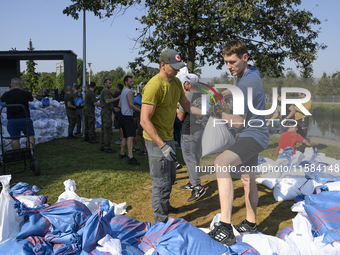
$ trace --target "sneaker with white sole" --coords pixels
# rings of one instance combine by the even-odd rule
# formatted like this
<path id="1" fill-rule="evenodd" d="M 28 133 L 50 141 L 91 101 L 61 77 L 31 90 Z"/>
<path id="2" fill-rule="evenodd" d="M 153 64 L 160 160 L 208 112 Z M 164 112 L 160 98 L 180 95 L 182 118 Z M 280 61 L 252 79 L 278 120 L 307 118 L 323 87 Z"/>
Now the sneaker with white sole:
<path id="1" fill-rule="evenodd" d="M 191 190 L 195 187 L 190 183 L 190 181 L 185 185 L 181 186 L 180 188 L 184 190 Z"/>
<path id="2" fill-rule="evenodd" d="M 217 222 L 214 224 L 214 228 L 207 234 L 215 240 L 223 244 L 225 244 L 229 246 L 235 244 L 236 242 L 236 238 L 233 232 L 233 230 L 230 230 L 219 222 Z"/>
<path id="3" fill-rule="evenodd" d="M 202 197 L 205 193 L 206 192 L 205 188 L 200 185 L 197 186 L 196 186 L 192 189 L 192 193 L 188 200 L 186 201 L 191 202 L 192 202 L 197 200 Z"/>
<path id="4" fill-rule="evenodd" d="M 256 223 L 254 227 L 249 226 L 249 225 L 246 219 L 245 219 L 239 224 L 234 226 L 236 230 L 240 233 L 249 232 L 258 232 L 258 229 Z"/>

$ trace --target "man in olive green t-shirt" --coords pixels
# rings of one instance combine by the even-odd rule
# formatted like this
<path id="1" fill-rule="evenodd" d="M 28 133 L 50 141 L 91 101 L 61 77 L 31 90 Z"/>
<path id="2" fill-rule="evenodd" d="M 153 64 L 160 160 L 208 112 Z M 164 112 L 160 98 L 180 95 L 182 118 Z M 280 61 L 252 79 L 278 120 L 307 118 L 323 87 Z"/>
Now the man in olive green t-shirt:
<path id="1" fill-rule="evenodd" d="M 84 141 L 88 141 L 90 143 L 98 143 L 98 141 L 96 141 L 95 134 L 95 106 L 100 106 L 99 102 L 98 104 L 94 92 L 96 88 L 96 84 L 95 82 L 91 82 L 89 86 L 89 88 L 85 93 L 84 117 L 84 132 L 85 138 L 84 136 Z"/>
<path id="2" fill-rule="evenodd" d="M 64 99 L 65 104 L 66 112 L 68 119 L 69 124 L 68 129 L 68 137 L 69 139 L 73 139 L 77 138 L 73 135 L 73 131 L 75 127 L 76 119 L 76 106 L 74 106 L 74 100 L 72 94 L 72 88 L 71 86 L 67 86 L 66 88 L 65 101 Z"/>
<path id="3" fill-rule="evenodd" d="M 147 83 L 142 92 L 142 97 L 141 118 L 140 123 L 144 130 L 143 135 L 148 153 L 149 164 L 152 181 L 152 207 L 155 215 L 154 224 L 167 221 L 169 213 L 178 213 L 181 209 L 172 207 L 169 202 L 172 186 L 175 181 L 176 175 L 176 157 L 175 146 L 173 136 L 173 129 L 177 106 L 178 101 L 186 111 L 190 111 L 190 103 L 186 98 L 180 81 L 176 76 L 179 70 L 185 66 L 176 50 L 165 50 L 161 55 L 159 59 L 160 65 L 160 72 L 156 75 Z"/>
<path id="4" fill-rule="evenodd" d="M 105 79 L 104 82 L 104 88 L 101 92 L 100 97 L 100 105 L 102 109 L 101 112 L 101 119 L 102 125 L 101 129 L 100 146 L 100 150 L 106 153 L 114 153 L 117 152 L 111 149 L 112 129 L 112 103 L 120 99 L 120 96 L 116 98 L 112 98 L 112 96 L 109 90 L 112 86 L 112 83 L 110 79 Z"/>

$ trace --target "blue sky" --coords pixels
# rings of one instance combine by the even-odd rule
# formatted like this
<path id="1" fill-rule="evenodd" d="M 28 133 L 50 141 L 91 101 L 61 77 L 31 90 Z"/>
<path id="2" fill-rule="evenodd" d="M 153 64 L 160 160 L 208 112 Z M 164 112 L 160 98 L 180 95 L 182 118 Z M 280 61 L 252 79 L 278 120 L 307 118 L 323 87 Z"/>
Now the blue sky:
<path id="1" fill-rule="evenodd" d="M 0 4 L 0 51 L 5 51 L 15 48 L 19 50 L 26 50 L 31 39 L 36 50 L 71 50 L 81 58 L 83 50 L 82 42 L 83 18 L 82 13 L 78 21 L 62 13 L 63 9 L 71 4 L 71 0 L 2 0 Z M 133 17 L 143 15 L 143 10 L 132 8 L 126 14 L 115 19 L 101 20 L 88 11 L 86 15 L 87 29 L 87 61 L 92 63 L 91 69 L 94 73 L 104 70 L 116 69 L 119 65 L 127 72 L 127 66 L 137 55 L 138 49 L 133 50 L 134 42 L 130 39 L 139 36 L 135 29 L 142 27 Z M 318 53 L 318 58 L 314 63 L 314 77 L 320 78 L 324 72 L 331 74 L 340 70 L 339 58 L 340 54 L 340 37 L 339 32 L 340 16 L 337 12 L 340 8 L 340 1 L 328 0 L 302 0 L 302 8 L 312 11 L 314 15 L 322 21 L 321 32 L 317 41 L 328 45 L 327 49 Z M 59 61 L 37 61 L 36 71 L 40 72 L 55 72 L 55 64 Z M 217 70 L 215 66 L 204 66 L 202 70 L 202 78 L 218 77 L 227 69 Z M 295 71 L 294 63 L 287 62 L 286 67 L 291 67 Z M 25 69 L 25 63 L 22 61 L 22 69 Z"/>

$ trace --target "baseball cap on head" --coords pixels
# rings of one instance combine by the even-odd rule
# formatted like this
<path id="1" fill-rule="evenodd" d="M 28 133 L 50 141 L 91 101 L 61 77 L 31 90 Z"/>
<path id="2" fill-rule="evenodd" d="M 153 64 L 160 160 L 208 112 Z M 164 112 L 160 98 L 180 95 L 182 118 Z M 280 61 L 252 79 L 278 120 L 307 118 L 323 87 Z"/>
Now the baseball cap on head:
<path id="1" fill-rule="evenodd" d="M 177 51 L 170 49 L 171 50 L 166 50 L 162 52 L 159 58 L 159 63 L 163 62 L 170 65 L 173 68 L 177 70 L 178 70 L 184 67 L 185 65 L 181 60 L 181 59 Z"/>
<path id="2" fill-rule="evenodd" d="M 183 82 L 184 80 L 183 84 L 186 81 L 193 85 L 198 85 L 199 83 L 199 78 L 196 74 L 190 73 L 183 77 Z"/>

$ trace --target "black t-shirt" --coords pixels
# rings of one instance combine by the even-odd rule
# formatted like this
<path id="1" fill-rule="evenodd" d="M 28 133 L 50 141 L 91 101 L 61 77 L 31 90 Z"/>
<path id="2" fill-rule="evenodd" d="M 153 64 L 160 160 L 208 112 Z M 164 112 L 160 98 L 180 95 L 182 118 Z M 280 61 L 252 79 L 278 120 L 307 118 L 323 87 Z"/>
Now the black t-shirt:
<path id="1" fill-rule="evenodd" d="M 115 92 L 112 96 L 114 98 L 116 98 L 120 96 L 122 92 L 123 91 L 117 91 L 119 92 Z M 116 100 L 116 101 L 112 103 L 113 107 L 118 107 L 119 101 L 120 100 Z"/>
<path id="2" fill-rule="evenodd" d="M 9 105 L 10 104 L 23 104 L 26 110 L 26 114 L 22 107 L 8 107 L 7 110 L 7 119 L 16 119 L 30 117 L 30 113 L 28 105 L 28 102 L 33 101 L 32 93 L 16 88 L 11 89 L 11 90 L 4 93 L 1 98 L 1 101 L 4 102 Z M 26 115 L 27 112 L 27 117 Z"/>

